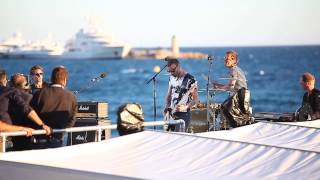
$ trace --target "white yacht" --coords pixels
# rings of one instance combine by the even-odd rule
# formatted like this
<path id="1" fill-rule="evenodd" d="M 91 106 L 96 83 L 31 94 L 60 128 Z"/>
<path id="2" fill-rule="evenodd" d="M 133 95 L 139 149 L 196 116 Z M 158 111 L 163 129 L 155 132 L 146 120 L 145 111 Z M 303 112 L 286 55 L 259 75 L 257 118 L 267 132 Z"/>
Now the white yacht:
<path id="1" fill-rule="evenodd" d="M 26 44 L 26 41 L 22 38 L 22 34 L 21 33 L 17 33 L 7 39 L 3 40 L 0 44 L 0 55 L 4 57 L 8 57 L 10 53 L 16 50 L 21 47 L 25 44 Z"/>
<path id="2" fill-rule="evenodd" d="M 92 29 L 88 30 L 80 29 L 78 33 L 76 34 L 75 38 L 68 41 L 65 46 L 65 50 L 62 56 L 63 58 L 78 59 L 120 59 L 124 58 L 128 54 L 130 50 L 130 46 L 127 44 L 117 40 L 115 40 L 113 36 L 105 34 L 101 32 L 96 29 Z"/>
<path id="3" fill-rule="evenodd" d="M 52 58 L 59 57 L 63 52 L 63 46 L 58 43 L 54 42 L 53 43 L 51 36 L 48 36 L 48 38 L 40 42 L 26 42 L 22 37 L 22 33 L 18 33 L 13 36 L 7 39 L 0 43 L 0 53 L 2 57 L 7 58 Z"/>

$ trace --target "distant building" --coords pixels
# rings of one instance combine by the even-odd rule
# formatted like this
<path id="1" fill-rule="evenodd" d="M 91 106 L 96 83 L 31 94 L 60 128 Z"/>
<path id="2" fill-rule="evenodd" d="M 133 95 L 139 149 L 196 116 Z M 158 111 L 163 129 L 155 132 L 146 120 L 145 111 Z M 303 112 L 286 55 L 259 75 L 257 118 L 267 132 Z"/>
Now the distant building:
<path id="1" fill-rule="evenodd" d="M 180 50 L 178 45 L 176 36 L 174 35 L 171 40 L 171 48 L 161 48 L 161 47 L 154 49 L 144 49 L 140 50 L 136 49 L 132 49 L 127 57 L 129 59 L 164 59 L 164 58 L 169 56 L 178 58 L 187 59 L 204 59 L 208 56 L 206 54 L 198 52 L 181 52 L 180 54 Z"/>

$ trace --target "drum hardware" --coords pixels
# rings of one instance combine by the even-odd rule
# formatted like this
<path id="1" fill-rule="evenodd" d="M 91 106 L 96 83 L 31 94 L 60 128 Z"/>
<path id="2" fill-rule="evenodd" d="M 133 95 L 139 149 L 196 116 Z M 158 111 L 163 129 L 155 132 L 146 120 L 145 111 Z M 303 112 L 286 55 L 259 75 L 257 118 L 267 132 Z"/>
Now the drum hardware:
<path id="1" fill-rule="evenodd" d="M 220 78 L 218 79 L 225 80 L 233 80 L 244 81 L 241 79 L 237 78 L 223 77 L 224 78 Z M 246 79 L 246 81 L 247 81 L 247 80 Z"/>
<path id="2" fill-rule="evenodd" d="M 210 88 L 209 91 L 212 92 L 231 92 L 229 90 L 216 88 Z M 204 89 L 199 89 L 198 92 L 203 93 L 201 92 L 205 92 L 208 90 Z"/>
<path id="3" fill-rule="evenodd" d="M 215 117 L 216 124 L 215 126 L 211 125 L 213 124 L 212 117 L 209 124 L 208 120 L 207 122 L 207 104 L 205 103 L 199 103 L 195 105 L 194 105 L 191 110 L 191 123 L 188 132 L 193 133 L 207 132 L 209 130 L 213 130 L 213 128 L 214 126 L 217 130 L 220 129 L 220 125 L 221 117 L 220 110 L 221 104 L 217 103 L 212 103 L 209 108 L 211 111 L 209 112 L 211 117 L 216 116 Z"/>
<path id="4" fill-rule="evenodd" d="M 210 91 L 210 88 L 213 87 L 212 85 L 211 72 L 212 65 L 213 61 L 213 57 L 209 55 L 208 58 L 209 65 L 208 68 L 208 74 L 206 78 L 207 80 L 206 95 L 207 93 L 207 107 L 206 105 L 207 112 L 207 116 L 208 130 L 209 132 L 211 128 L 214 132 L 216 129 L 216 120 L 215 109 L 214 111 L 211 107 L 211 104 L 215 102 L 214 101 L 215 91 Z"/>

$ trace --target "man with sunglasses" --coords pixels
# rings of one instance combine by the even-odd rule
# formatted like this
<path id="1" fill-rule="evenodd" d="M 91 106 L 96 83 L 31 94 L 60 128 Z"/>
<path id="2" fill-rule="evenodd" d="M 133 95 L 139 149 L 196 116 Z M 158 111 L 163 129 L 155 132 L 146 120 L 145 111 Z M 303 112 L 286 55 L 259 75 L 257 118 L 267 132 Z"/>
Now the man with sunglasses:
<path id="1" fill-rule="evenodd" d="M 181 119 L 185 120 L 185 127 L 184 131 L 187 132 L 191 121 L 191 115 L 190 110 L 194 104 L 198 103 L 198 98 L 197 83 L 194 77 L 185 71 L 181 66 L 178 60 L 179 59 L 167 57 L 166 59 L 167 63 L 167 70 L 170 74 L 168 91 L 165 100 L 165 106 L 163 112 L 166 117 L 168 112 L 172 118 L 176 120 Z M 180 125 L 170 125 L 168 130 L 176 131 L 180 131 Z"/>
<path id="2" fill-rule="evenodd" d="M 40 66 L 40 65 L 37 65 L 33 66 L 30 70 L 30 75 L 32 79 L 31 89 L 31 93 L 33 94 L 41 89 L 46 86 L 48 86 L 48 82 L 47 84 L 44 80 L 44 71 L 43 67 Z"/>

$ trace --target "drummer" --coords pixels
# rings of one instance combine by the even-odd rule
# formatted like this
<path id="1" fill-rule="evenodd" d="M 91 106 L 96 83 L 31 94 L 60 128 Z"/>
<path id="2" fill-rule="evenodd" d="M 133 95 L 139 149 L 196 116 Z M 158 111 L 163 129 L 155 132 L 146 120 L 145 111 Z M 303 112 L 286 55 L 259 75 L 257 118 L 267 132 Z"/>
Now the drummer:
<path id="1" fill-rule="evenodd" d="M 230 96 L 232 96 L 232 95 L 243 87 L 246 89 L 247 89 L 247 81 L 244 72 L 237 66 L 238 60 L 238 54 L 236 51 L 230 50 L 232 51 L 227 51 L 224 58 L 225 62 L 225 67 L 229 68 L 230 72 L 229 81 L 229 83 L 225 85 L 217 83 L 213 83 L 213 86 L 214 88 L 226 90 L 232 92 Z"/>

